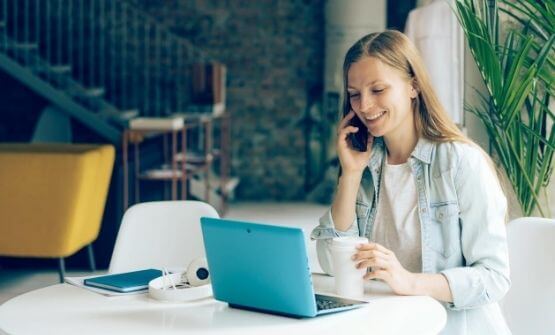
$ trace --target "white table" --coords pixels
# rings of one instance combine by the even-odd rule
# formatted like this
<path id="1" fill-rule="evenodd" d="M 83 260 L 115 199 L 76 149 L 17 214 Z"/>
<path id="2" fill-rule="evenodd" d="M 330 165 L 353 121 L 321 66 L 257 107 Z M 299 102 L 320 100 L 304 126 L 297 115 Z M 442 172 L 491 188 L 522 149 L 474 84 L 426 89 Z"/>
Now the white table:
<path id="1" fill-rule="evenodd" d="M 229 308 L 227 304 L 210 299 L 189 303 L 174 303 L 160 302 L 149 298 L 147 294 L 118 297 L 107 297 L 67 284 L 54 285 L 27 293 L 14 298 L 0 306 L 0 333 L 4 332 L 11 335 L 30 334 L 161 334 L 236 334 L 279 335 L 310 334 L 437 334 L 446 324 L 446 312 L 441 304 L 429 297 L 403 297 L 393 295 L 385 284 L 378 282 L 370 282 L 365 289 L 368 306 L 359 309 L 308 319 L 296 319 Z M 314 275 L 314 284 L 318 292 L 332 292 L 333 278 L 319 275 Z"/>

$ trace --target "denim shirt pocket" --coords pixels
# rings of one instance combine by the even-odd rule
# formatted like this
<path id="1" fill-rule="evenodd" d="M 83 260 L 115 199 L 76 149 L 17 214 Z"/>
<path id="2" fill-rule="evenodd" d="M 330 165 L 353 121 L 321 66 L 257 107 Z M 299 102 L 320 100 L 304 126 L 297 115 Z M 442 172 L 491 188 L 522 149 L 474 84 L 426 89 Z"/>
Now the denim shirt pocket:
<path id="1" fill-rule="evenodd" d="M 356 210 L 357 219 L 359 223 L 365 223 L 366 218 L 368 218 L 368 214 L 370 211 L 370 206 L 364 202 L 360 201 L 357 200 L 356 205 L 355 212 Z"/>
<path id="2" fill-rule="evenodd" d="M 445 201 L 445 202 L 430 203 L 430 217 L 431 221 L 429 227 L 430 234 L 426 240 L 429 247 L 446 258 L 450 257 L 458 248 L 460 241 L 459 216 L 459 208 L 456 201 Z"/>
<path id="3" fill-rule="evenodd" d="M 359 229 L 359 235 L 361 236 L 365 236 L 367 232 L 365 228 L 366 228 L 370 211 L 370 209 L 369 205 L 364 202 L 357 200 L 356 202 L 356 206 L 355 210 L 356 214 L 357 222 Z"/>

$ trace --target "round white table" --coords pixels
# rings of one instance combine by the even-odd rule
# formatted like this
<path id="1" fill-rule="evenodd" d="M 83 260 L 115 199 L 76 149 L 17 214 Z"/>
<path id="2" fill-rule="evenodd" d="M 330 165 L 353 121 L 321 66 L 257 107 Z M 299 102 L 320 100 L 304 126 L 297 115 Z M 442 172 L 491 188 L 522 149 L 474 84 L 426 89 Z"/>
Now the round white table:
<path id="1" fill-rule="evenodd" d="M 224 303 L 210 299 L 186 303 L 171 303 L 154 300 L 145 294 L 115 297 L 108 297 L 68 284 L 55 285 L 29 292 L 11 299 L 0 306 L 0 333 L 4 332 L 11 335 L 36 334 L 160 334 L 262 334 L 266 335 L 279 334 L 300 334 L 304 335 L 315 334 L 437 334 L 446 324 L 446 312 L 442 305 L 431 297 L 417 296 L 394 296 L 386 285 L 380 282 L 368 282 L 365 290 L 366 294 L 365 299 L 370 302 L 367 306 L 349 311 L 307 319 L 297 319 L 230 308 Z M 313 280 L 317 292 L 322 293 L 332 292 L 333 278 L 314 274 Z"/>

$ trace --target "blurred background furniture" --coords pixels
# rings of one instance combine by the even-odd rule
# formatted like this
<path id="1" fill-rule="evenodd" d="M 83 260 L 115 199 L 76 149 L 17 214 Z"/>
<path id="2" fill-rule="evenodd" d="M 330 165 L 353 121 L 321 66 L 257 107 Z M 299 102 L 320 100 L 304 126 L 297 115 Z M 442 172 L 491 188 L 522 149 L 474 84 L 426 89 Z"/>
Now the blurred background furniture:
<path id="1" fill-rule="evenodd" d="M 204 248 L 200 225 L 200 217 L 220 217 L 215 209 L 208 204 L 197 201 L 157 201 L 137 204 L 129 208 L 124 215 L 117 238 L 108 273 L 116 273 L 148 268 L 160 268 L 165 267 L 171 270 L 184 270 L 193 259 L 204 256 Z"/>
<path id="2" fill-rule="evenodd" d="M 170 182 L 171 186 L 171 197 L 164 187 L 164 199 L 179 200 L 193 199 L 209 203 L 222 214 L 227 210 L 228 203 L 239 180 L 235 177 L 230 177 L 230 118 L 228 114 L 202 113 L 191 113 L 186 115 L 163 118 L 142 118 L 139 126 L 135 127 L 130 122 L 130 129 L 125 130 L 123 134 L 122 153 L 123 181 L 123 211 L 130 205 L 141 202 L 141 182 L 152 181 Z M 140 157 L 140 145 L 147 140 L 158 136 L 163 137 L 162 160 L 153 166 L 145 166 Z M 128 157 L 133 157 L 133 163 L 129 164 Z M 134 167 L 134 171 L 129 171 L 130 164 Z"/>
<path id="3" fill-rule="evenodd" d="M 114 147 L 110 145 L 50 144 L 0 144 L 0 214 L 0 255 L 20 257 L 59 258 L 59 279 L 62 283 L 65 270 L 64 259 L 87 245 L 90 265 L 94 271 L 95 266 L 92 243 L 98 237 L 114 162 Z"/>
<path id="4" fill-rule="evenodd" d="M 535 217 L 522 217 L 508 223 L 508 240 L 512 286 L 501 305 L 505 316 L 513 335 L 526 334 L 546 335 L 555 333 L 555 320 L 552 316 L 555 306 L 555 220 Z"/>
<path id="5" fill-rule="evenodd" d="M 184 156 L 186 151 L 186 128 L 182 118 L 174 120 L 178 122 L 163 123 L 164 118 L 143 118 L 143 122 L 138 128 L 132 126 L 132 122 L 130 128 L 124 131 L 122 149 L 123 156 L 122 161 L 124 178 L 123 189 L 123 210 L 127 209 L 129 205 L 129 182 L 128 159 L 128 145 L 132 144 L 134 152 L 134 203 L 140 203 L 140 179 L 168 181 L 171 181 L 171 200 L 178 200 L 178 181 L 181 181 L 181 199 L 185 200 L 186 196 L 186 173 L 184 165 L 178 169 L 177 162 L 170 157 L 176 157 L 179 153 Z M 141 171 L 139 144 L 149 137 L 163 135 L 163 161 L 162 168 L 155 171 L 159 173 L 152 173 L 148 174 Z M 181 133 L 181 138 L 178 142 L 178 134 Z M 166 121 L 174 121 L 171 118 Z M 172 137 L 169 141 L 167 137 Z"/>

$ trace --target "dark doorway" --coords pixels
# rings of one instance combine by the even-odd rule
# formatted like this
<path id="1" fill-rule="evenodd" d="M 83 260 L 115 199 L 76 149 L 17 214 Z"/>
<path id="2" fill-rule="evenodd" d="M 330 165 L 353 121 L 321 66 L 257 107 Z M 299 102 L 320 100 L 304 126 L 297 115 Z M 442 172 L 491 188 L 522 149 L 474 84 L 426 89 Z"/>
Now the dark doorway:
<path id="1" fill-rule="evenodd" d="M 388 29 L 393 29 L 398 30 L 404 32 L 406 20 L 410 11 L 416 7 L 416 0 L 387 0 L 387 12 L 386 25 Z"/>

